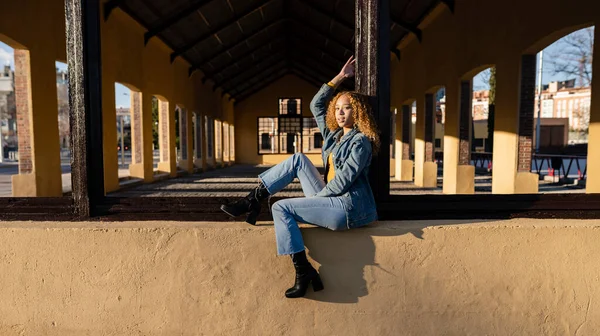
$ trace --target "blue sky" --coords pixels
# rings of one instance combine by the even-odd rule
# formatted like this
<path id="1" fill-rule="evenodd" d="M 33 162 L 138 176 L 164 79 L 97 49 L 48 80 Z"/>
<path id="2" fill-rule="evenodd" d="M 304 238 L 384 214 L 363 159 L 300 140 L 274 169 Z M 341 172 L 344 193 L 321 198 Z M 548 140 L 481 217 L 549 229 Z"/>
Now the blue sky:
<path id="1" fill-rule="evenodd" d="M 115 93 L 116 107 L 124 107 L 126 108 L 130 107 L 130 90 L 121 84 L 115 83 Z M 0 64 L 3 66 L 8 63 L 14 70 L 14 64 L 13 49 L 0 41 Z M 544 67 L 542 82 L 546 84 L 551 81 L 559 81 L 569 79 L 566 75 L 563 74 L 553 75 L 551 71 L 550 67 Z M 545 49 L 544 58 L 546 64 L 550 56 L 558 51 L 561 46 L 560 40 L 557 41 Z M 487 82 L 483 80 L 482 74 L 480 73 L 473 78 L 473 85 L 474 89 L 486 89 L 490 87 Z M 66 70 L 66 64 L 58 62 L 56 62 L 56 66 L 61 70 Z M 537 75 L 536 77 L 536 83 L 537 81 Z"/>

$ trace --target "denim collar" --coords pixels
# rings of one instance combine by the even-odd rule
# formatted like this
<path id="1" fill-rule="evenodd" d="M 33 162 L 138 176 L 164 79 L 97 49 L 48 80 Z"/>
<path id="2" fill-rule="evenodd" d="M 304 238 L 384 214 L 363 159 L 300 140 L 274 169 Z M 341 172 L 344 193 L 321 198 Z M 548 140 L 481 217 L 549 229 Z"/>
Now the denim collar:
<path id="1" fill-rule="evenodd" d="M 344 135 L 343 134 L 343 128 L 339 128 L 334 135 L 335 142 L 339 145 L 340 144 L 353 137 L 358 131 L 356 128 L 351 129 L 349 132 Z M 341 136 L 341 141 L 340 139 Z"/>

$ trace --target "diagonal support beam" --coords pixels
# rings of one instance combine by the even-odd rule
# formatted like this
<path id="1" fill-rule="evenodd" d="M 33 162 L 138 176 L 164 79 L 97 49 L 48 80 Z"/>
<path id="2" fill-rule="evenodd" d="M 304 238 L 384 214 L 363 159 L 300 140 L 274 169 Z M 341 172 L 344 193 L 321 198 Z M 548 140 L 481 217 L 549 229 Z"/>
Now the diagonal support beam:
<path id="1" fill-rule="evenodd" d="M 281 71 L 276 74 L 268 79 L 262 82 L 251 90 L 247 92 L 242 95 L 239 95 L 234 98 L 236 100 L 236 104 L 244 100 L 265 88 L 278 80 L 290 72 L 290 71 L 286 69 L 281 69 L 286 71 Z"/>
<path id="2" fill-rule="evenodd" d="M 315 28 L 303 22 L 299 19 L 295 18 L 292 18 L 291 21 L 295 24 L 299 26 L 303 29 L 306 29 L 316 33 L 317 34 L 329 40 L 333 41 L 337 44 L 341 46 L 347 51 L 351 54 L 353 54 L 354 47 L 346 42 L 340 40 L 336 37 L 327 35 L 327 33 L 322 32 Z"/>
<path id="3" fill-rule="evenodd" d="M 201 0 L 191 4 L 172 15 L 163 19 L 147 32 L 144 35 L 144 42 L 146 46 L 150 39 L 165 30 L 172 26 L 184 18 L 188 16 L 198 10 L 203 6 L 208 4 L 215 0 Z"/>
<path id="4" fill-rule="evenodd" d="M 279 19 L 259 29 L 250 36 L 243 36 L 241 37 L 229 46 L 228 45 L 226 50 L 218 51 L 199 63 L 191 67 L 190 71 L 196 70 L 200 68 L 206 64 L 211 62 L 222 55 L 230 52 L 241 45 L 247 42 L 246 41 L 251 39 L 269 29 L 285 21 L 285 19 Z M 175 61 L 174 60 L 173 53 L 171 56 L 171 62 Z"/>
<path id="5" fill-rule="evenodd" d="M 220 67 L 210 72 L 205 72 L 205 76 L 202 80 L 203 84 L 209 79 L 213 77 L 217 74 L 225 71 L 235 64 L 245 61 L 249 57 L 254 55 L 257 51 L 261 50 L 268 46 L 268 47 L 272 49 L 274 44 L 275 46 L 285 40 L 281 37 L 274 40 L 267 39 L 262 43 L 258 44 L 254 47 L 250 49 L 245 53 L 239 56 L 240 57 L 233 58 L 228 62 Z"/>
<path id="6" fill-rule="evenodd" d="M 340 17 L 334 12 L 330 12 L 323 9 L 306 0 L 297 0 L 305 6 L 329 18 L 335 22 L 349 30 L 354 31 L 355 29 L 354 24 L 348 22 L 344 20 Z"/>
<path id="7" fill-rule="evenodd" d="M 179 49 L 172 53 L 171 58 L 172 61 L 179 56 L 190 50 L 198 44 L 209 38 L 222 30 L 227 27 L 235 23 L 241 19 L 254 12 L 258 10 L 267 4 L 275 0 L 263 0 L 256 5 L 236 15 L 234 18 L 219 25 L 205 33 L 200 36 L 180 49 Z"/>
<path id="8" fill-rule="evenodd" d="M 104 5 L 104 21 L 107 21 L 110 16 L 113 10 L 120 6 L 126 0 L 109 0 L 111 1 L 107 1 Z"/>
<path id="9" fill-rule="evenodd" d="M 285 70 L 285 72 L 289 72 L 288 64 L 284 62 L 280 62 L 266 71 L 256 76 L 245 82 L 243 86 L 239 86 L 236 90 L 232 90 L 232 95 L 234 98 L 243 95 L 254 88 L 263 81 L 268 79 L 273 76 Z"/>
<path id="10" fill-rule="evenodd" d="M 455 11 L 455 0 L 441 0 L 442 3 L 446 5 L 451 12 L 453 15 Z"/>
<path id="11" fill-rule="evenodd" d="M 291 70 L 292 74 L 307 82 L 312 85 L 316 85 L 314 86 L 319 87 L 322 85 L 322 81 L 320 81 L 305 73 L 295 68 L 291 68 Z"/>
<path id="12" fill-rule="evenodd" d="M 227 84 L 235 84 L 241 80 L 246 80 L 254 75 L 257 70 L 262 70 L 269 67 L 270 65 L 280 61 L 284 59 L 286 55 L 282 52 L 279 52 L 257 63 L 253 66 L 247 69 L 232 76 L 225 78 L 220 81 L 216 82 L 213 87 L 213 92 L 218 87 L 222 87 Z M 236 78 L 239 81 L 235 81 Z"/>
<path id="13" fill-rule="evenodd" d="M 422 31 L 417 27 L 413 25 L 407 23 L 402 20 L 398 17 L 393 14 L 391 14 L 391 19 L 393 23 L 397 25 L 401 28 L 405 30 L 414 34 L 421 43 L 422 41 Z"/>
<path id="14" fill-rule="evenodd" d="M 344 65 L 347 60 L 344 61 L 340 58 L 332 54 L 331 52 L 324 49 L 315 44 L 312 44 L 299 35 L 300 34 L 293 33 L 291 38 L 296 40 L 300 42 L 299 44 L 303 47 L 309 47 L 310 45 L 310 49 L 315 49 L 320 52 L 324 54 L 329 56 L 332 59 L 339 63 L 340 67 Z"/>

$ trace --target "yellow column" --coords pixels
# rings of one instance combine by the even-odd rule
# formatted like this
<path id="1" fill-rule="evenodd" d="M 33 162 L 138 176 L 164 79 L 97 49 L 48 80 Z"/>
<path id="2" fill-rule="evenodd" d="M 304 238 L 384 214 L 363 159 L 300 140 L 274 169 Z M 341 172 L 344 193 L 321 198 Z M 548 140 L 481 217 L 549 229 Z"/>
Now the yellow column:
<path id="1" fill-rule="evenodd" d="M 448 194 L 457 194 L 457 182 L 459 143 L 459 122 L 460 118 L 459 109 L 459 95 L 458 84 L 454 80 L 449 82 L 446 88 L 445 120 L 443 154 L 443 193 Z"/>
<path id="2" fill-rule="evenodd" d="M 519 88 L 519 67 L 520 59 L 518 55 L 512 57 L 501 59 L 497 66 L 496 106 L 493 153 L 492 194 L 513 194 L 515 191 L 515 187 L 517 167 L 518 143 L 518 122 L 519 110 L 518 106 Z"/>
<path id="3" fill-rule="evenodd" d="M 411 132 L 412 126 L 411 105 L 402 105 L 396 116 L 396 133 L 395 140 L 396 144 L 395 149 L 395 179 L 401 181 L 413 181 L 413 162 L 410 157 L 411 149 Z"/>
<path id="4" fill-rule="evenodd" d="M 147 97 L 140 92 L 131 90 L 131 134 L 132 140 L 131 142 L 132 162 L 129 166 L 130 176 L 142 179 L 146 182 L 153 182 L 152 157 L 152 96 L 150 95 Z"/>
<path id="5" fill-rule="evenodd" d="M 600 193 L 600 155 L 597 153 L 600 153 L 600 82 L 592 85 L 592 99 L 590 109 L 590 120 L 588 140 L 587 170 L 586 193 Z M 593 80 L 600 81 L 600 62 L 593 62 Z M 600 55 L 600 42 L 594 44 L 594 51 L 595 55 Z M 600 41 L 600 29 L 595 29 L 595 41 Z"/>
<path id="6" fill-rule="evenodd" d="M 103 131 L 103 144 L 104 176 L 105 194 L 119 189 L 117 145 L 116 113 L 115 94 L 115 83 L 111 76 L 103 72 L 102 85 L 102 89 Z"/>
<path id="7" fill-rule="evenodd" d="M 158 170 L 161 172 L 169 173 L 171 177 L 177 176 L 176 156 L 175 139 L 175 124 L 174 120 L 175 116 L 175 105 L 162 98 L 158 97 L 159 101 L 159 130 L 160 152 L 160 161 L 158 165 Z"/>
<path id="8" fill-rule="evenodd" d="M 41 50 L 37 51 L 38 58 L 31 58 L 29 50 L 15 48 L 14 52 L 15 66 L 15 95 L 18 119 L 19 165 L 19 175 L 12 175 L 12 195 L 16 197 L 30 197 L 34 196 L 53 197 L 62 197 L 62 184 L 61 177 L 59 136 L 58 131 L 58 113 L 57 94 L 56 83 L 55 60 L 48 58 L 44 58 Z"/>
<path id="9" fill-rule="evenodd" d="M 425 107 L 424 109 L 425 101 L 425 96 L 421 95 L 417 100 L 417 115 L 415 129 L 415 147 L 414 151 L 415 153 L 414 157 L 415 161 L 414 166 L 414 182 L 416 186 L 423 187 L 424 185 L 424 175 L 425 153 Z"/>
<path id="10" fill-rule="evenodd" d="M 204 144 L 205 142 L 203 138 L 204 135 L 203 124 L 204 126 L 203 117 L 198 111 L 192 115 L 194 115 L 194 138 L 193 140 L 195 145 L 196 151 L 193 162 L 195 168 L 203 170 L 204 166 L 204 152 L 205 154 Z"/>

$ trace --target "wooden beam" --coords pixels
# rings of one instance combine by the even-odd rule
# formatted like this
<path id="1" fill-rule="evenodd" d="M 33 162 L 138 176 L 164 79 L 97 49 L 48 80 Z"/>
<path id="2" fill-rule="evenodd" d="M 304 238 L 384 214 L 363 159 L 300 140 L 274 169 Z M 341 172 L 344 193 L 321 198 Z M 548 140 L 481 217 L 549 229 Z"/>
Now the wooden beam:
<path id="1" fill-rule="evenodd" d="M 261 71 L 245 79 L 232 84 L 232 88 L 230 91 L 232 96 L 234 97 L 242 92 L 252 86 L 252 84 L 257 82 L 257 79 L 262 79 L 271 74 L 277 71 L 288 67 L 288 63 L 283 59 L 273 64 L 266 69 L 260 69 Z"/>
<path id="2" fill-rule="evenodd" d="M 113 10 L 120 6 L 123 2 L 124 4 L 124 0 L 108 0 L 104 5 L 104 21 L 107 21 L 111 14 Z"/>
<path id="3" fill-rule="evenodd" d="M 241 19 L 259 9 L 270 2 L 276 0 L 261 0 L 257 5 L 250 8 L 240 13 L 235 16 L 230 20 L 223 23 L 211 29 L 207 32 L 201 35 L 183 47 L 179 49 L 174 51 L 171 56 L 172 61 L 179 56 L 191 49 L 195 46 L 200 43 L 219 32 L 230 25 L 235 23 Z"/>
<path id="4" fill-rule="evenodd" d="M 168 17 L 164 18 L 159 22 L 152 27 L 149 31 L 144 34 L 144 42 L 146 46 L 151 38 L 157 35 L 175 24 L 184 18 L 188 16 L 201 8 L 201 7 L 210 3 L 215 0 L 200 0 L 202 1 L 197 1 L 183 8 L 176 13 Z"/>
<path id="5" fill-rule="evenodd" d="M 242 96 L 235 98 L 236 102 L 235 104 L 239 103 L 265 88 L 278 80 L 287 74 L 289 72 L 283 72 L 271 78 L 271 79 L 264 82 L 259 86 L 255 87 L 253 90 Z"/>
<path id="6" fill-rule="evenodd" d="M 292 74 L 309 83 L 318 87 L 322 86 L 323 82 L 314 78 L 311 76 L 293 67 L 291 69 Z"/>
<path id="7" fill-rule="evenodd" d="M 373 192 L 378 203 L 389 199 L 390 179 L 390 125 L 390 47 L 390 11 L 389 0 L 355 0 L 356 6 L 356 72 L 356 90 L 368 97 L 376 121 L 379 126 L 381 147 L 378 155 L 373 158 L 370 171 L 370 179 Z"/>
<path id="8" fill-rule="evenodd" d="M 259 91 L 274 81 L 280 78 L 285 74 L 289 73 L 289 69 L 286 63 L 284 66 L 274 67 L 270 71 L 266 72 L 259 77 L 256 77 L 253 81 L 248 83 L 247 87 L 234 94 L 232 99 L 237 99 L 240 97 L 249 96 Z"/>
<path id="9" fill-rule="evenodd" d="M 335 36 L 329 36 L 327 33 L 319 31 L 319 29 L 314 27 L 310 26 L 304 22 L 299 19 L 295 18 L 291 18 L 291 21 L 302 29 L 306 29 L 316 33 L 316 34 L 321 36 L 331 41 L 332 41 L 341 46 L 347 51 L 351 54 L 353 53 L 354 47 L 348 43 L 343 41 L 339 39 Z"/>
<path id="10" fill-rule="evenodd" d="M 268 67 L 275 62 L 277 62 L 285 58 L 284 52 L 280 52 L 273 55 L 256 63 L 252 66 L 246 69 L 231 76 L 222 79 L 214 84 L 213 90 L 216 90 L 217 87 L 222 87 L 226 84 L 231 83 L 233 79 L 243 80 L 247 79 L 248 75 L 252 76 L 257 70 L 262 70 Z M 231 84 L 235 84 L 235 81 Z"/>
<path id="11" fill-rule="evenodd" d="M 442 3 L 446 5 L 451 12 L 453 15 L 455 11 L 455 0 L 441 0 Z"/>
<path id="12" fill-rule="evenodd" d="M 305 6 L 329 18 L 333 21 L 349 30 L 353 31 L 355 30 L 354 23 L 351 23 L 346 21 L 340 17 L 334 12 L 327 11 L 314 4 L 309 1 L 303 0 L 299 0 L 297 1 L 301 3 Z"/>
<path id="13" fill-rule="evenodd" d="M 212 78 L 217 74 L 221 72 L 225 71 L 230 67 L 245 60 L 246 59 L 254 55 L 254 53 L 262 49 L 267 46 L 272 49 L 273 45 L 281 42 L 284 39 L 280 37 L 274 40 L 270 39 L 266 39 L 263 43 L 258 44 L 247 51 L 243 54 L 236 58 L 231 58 L 231 60 L 223 65 L 210 72 L 205 72 L 205 76 L 202 80 L 204 84 L 206 80 Z"/>
<path id="14" fill-rule="evenodd" d="M 395 16 L 392 12 L 391 16 L 392 22 L 400 27 L 405 30 L 409 32 L 414 34 L 421 43 L 422 40 L 422 31 L 417 27 L 413 25 L 407 23 L 402 20 L 399 17 Z"/>
<path id="15" fill-rule="evenodd" d="M 238 39 L 224 50 L 218 51 L 200 62 L 191 68 L 197 69 L 201 68 L 206 64 L 211 62 L 215 59 L 226 53 L 230 52 L 234 49 L 245 43 L 249 40 L 269 29 L 276 25 L 277 25 L 287 20 L 283 19 L 279 19 L 272 22 L 263 27 L 260 28 L 249 36 L 243 36 Z M 171 62 L 175 61 L 174 60 L 173 54 L 171 54 Z"/>
<path id="16" fill-rule="evenodd" d="M 65 0 L 66 33 L 67 41 L 67 57 L 69 76 L 69 112 L 71 123 L 72 175 L 72 193 L 75 214 L 79 217 L 84 218 L 96 215 L 96 207 L 104 197 L 103 140 L 101 58 L 100 17 L 100 7 L 99 0 Z"/>
<path id="17" fill-rule="evenodd" d="M 302 47 L 310 47 L 311 50 L 314 49 L 326 55 L 327 55 L 335 61 L 339 63 L 340 67 L 344 65 L 347 60 L 344 61 L 340 58 L 334 55 L 330 52 L 322 48 L 315 44 L 311 44 L 310 41 L 305 40 L 297 34 L 293 34 L 292 39 L 295 39 L 301 42 Z"/>

